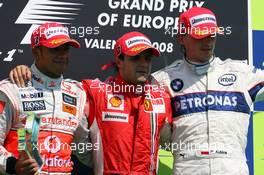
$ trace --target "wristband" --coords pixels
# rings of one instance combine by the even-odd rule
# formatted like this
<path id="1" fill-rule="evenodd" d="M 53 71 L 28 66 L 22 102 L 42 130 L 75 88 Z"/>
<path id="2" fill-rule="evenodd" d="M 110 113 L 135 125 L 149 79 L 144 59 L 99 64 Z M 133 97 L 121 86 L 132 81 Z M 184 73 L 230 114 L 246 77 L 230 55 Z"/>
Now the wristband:
<path id="1" fill-rule="evenodd" d="M 6 161 L 6 173 L 11 174 L 16 174 L 15 167 L 16 164 L 18 160 L 14 157 L 8 157 Z"/>

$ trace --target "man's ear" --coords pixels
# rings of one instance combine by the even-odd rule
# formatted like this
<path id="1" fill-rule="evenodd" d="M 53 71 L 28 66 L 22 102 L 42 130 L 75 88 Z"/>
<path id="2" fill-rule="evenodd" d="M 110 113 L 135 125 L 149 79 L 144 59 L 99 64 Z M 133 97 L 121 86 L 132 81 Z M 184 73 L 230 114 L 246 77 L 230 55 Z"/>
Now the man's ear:
<path id="1" fill-rule="evenodd" d="M 115 60 L 115 62 L 118 68 L 120 68 L 121 62 L 124 61 L 118 58 Z"/>
<path id="2" fill-rule="evenodd" d="M 36 61 L 38 59 L 40 54 L 40 50 L 37 48 L 32 48 L 32 54 Z"/>

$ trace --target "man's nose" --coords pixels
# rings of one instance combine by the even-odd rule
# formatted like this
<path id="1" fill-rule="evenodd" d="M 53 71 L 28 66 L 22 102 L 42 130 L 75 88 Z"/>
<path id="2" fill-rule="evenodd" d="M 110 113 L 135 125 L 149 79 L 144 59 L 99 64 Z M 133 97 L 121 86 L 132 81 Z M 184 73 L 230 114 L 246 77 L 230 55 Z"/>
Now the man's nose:
<path id="1" fill-rule="evenodd" d="M 143 66 L 148 66 L 150 61 L 149 60 L 149 59 L 144 56 L 140 56 L 138 62 L 139 60 L 139 64 Z"/>
<path id="2" fill-rule="evenodd" d="M 60 50 L 58 53 L 58 57 L 62 58 L 63 59 L 67 59 L 69 56 L 69 51 L 64 50 Z"/>

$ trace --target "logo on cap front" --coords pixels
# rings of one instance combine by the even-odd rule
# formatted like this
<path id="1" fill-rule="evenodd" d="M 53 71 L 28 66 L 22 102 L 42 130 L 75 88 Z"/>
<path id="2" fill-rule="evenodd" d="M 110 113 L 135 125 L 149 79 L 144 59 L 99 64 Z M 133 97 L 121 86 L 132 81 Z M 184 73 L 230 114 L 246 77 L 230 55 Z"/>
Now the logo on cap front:
<path id="1" fill-rule="evenodd" d="M 64 35 L 69 37 L 68 30 L 67 28 L 63 27 L 51 27 L 45 30 L 45 35 L 47 39 L 48 39 L 52 37 L 60 35 Z"/>
<path id="2" fill-rule="evenodd" d="M 208 14 L 201 14 L 203 15 L 198 15 L 191 18 L 190 19 L 190 23 L 192 27 L 193 27 L 203 24 L 208 23 L 212 23 L 216 25 L 216 19 L 214 15 Z"/>
<path id="3" fill-rule="evenodd" d="M 135 45 L 142 44 L 148 45 L 151 46 L 151 44 L 150 40 L 143 36 L 137 36 L 139 37 L 134 37 L 129 39 L 125 41 L 126 43 L 127 48 L 129 48 Z"/>

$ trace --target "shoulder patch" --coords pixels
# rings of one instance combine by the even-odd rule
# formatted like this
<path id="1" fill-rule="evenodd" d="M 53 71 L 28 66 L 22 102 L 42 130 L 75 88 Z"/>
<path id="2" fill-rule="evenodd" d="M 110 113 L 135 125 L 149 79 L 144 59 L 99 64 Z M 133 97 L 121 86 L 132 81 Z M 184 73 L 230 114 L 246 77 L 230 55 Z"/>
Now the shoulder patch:
<path id="1" fill-rule="evenodd" d="M 64 79 L 62 85 L 63 86 L 67 88 L 68 88 L 69 84 L 68 86 L 68 83 L 73 84 L 78 88 L 82 90 L 83 90 L 83 88 L 81 82 L 75 80 L 69 79 Z"/>

